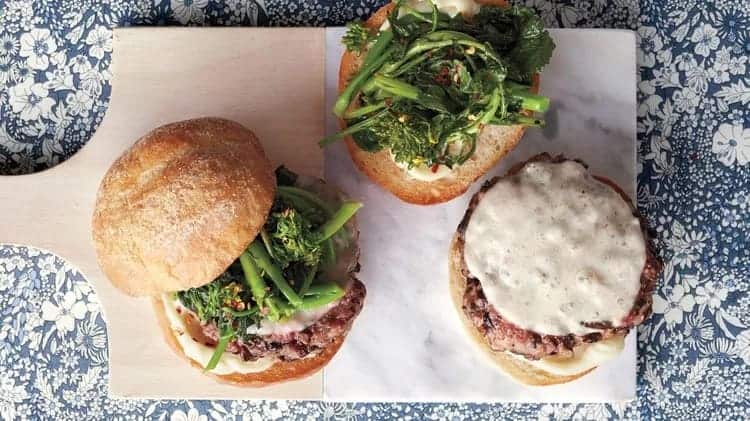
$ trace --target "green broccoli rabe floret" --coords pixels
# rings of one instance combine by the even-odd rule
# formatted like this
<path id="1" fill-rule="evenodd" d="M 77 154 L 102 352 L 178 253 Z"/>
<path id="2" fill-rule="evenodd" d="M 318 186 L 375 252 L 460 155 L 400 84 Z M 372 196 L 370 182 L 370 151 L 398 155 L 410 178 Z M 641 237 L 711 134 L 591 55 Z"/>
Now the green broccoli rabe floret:
<path id="1" fill-rule="evenodd" d="M 342 42 L 348 51 L 352 52 L 359 55 L 367 48 L 367 46 L 374 38 L 373 34 L 359 21 L 354 21 L 346 24 L 347 31 L 342 38 Z"/>
<path id="2" fill-rule="evenodd" d="M 270 215 L 265 228 L 270 238 L 271 254 L 281 269 L 286 269 L 291 262 L 301 262 L 310 267 L 315 266 L 319 263 L 322 253 L 322 248 L 316 237 L 311 221 L 294 208 L 287 208 L 278 212 L 274 212 Z"/>

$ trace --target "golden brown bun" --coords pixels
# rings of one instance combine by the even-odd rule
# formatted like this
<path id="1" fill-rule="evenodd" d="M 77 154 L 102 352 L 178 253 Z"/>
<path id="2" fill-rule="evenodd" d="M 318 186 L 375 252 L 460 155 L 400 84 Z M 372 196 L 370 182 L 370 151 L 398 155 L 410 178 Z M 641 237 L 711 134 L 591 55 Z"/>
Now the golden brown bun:
<path id="1" fill-rule="evenodd" d="M 404 201 L 411 203 L 425 205 L 446 202 L 464 193 L 472 183 L 496 165 L 498 161 L 512 150 L 520 140 L 524 132 L 524 127 L 519 125 L 511 126 L 488 126 L 483 129 L 479 136 L 475 153 L 463 164 L 454 168 L 451 176 L 430 182 L 422 181 L 409 177 L 406 171 L 396 165 L 387 150 L 371 153 L 360 149 L 349 135 L 345 138 L 346 146 L 352 159 L 359 169 L 372 180 Z M 342 57 L 339 72 L 339 92 L 343 91 L 349 81 L 356 73 L 361 63 L 361 56 L 345 51 Z M 369 28 L 378 29 L 386 19 L 394 5 L 391 3 L 384 6 L 374 13 L 364 24 Z M 500 6 L 507 6 L 506 0 L 477 0 L 481 4 Z M 537 92 L 539 84 L 538 76 L 534 77 L 532 91 Z M 344 120 L 339 120 L 342 128 L 346 127 Z"/>
<path id="2" fill-rule="evenodd" d="M 345 335 L 342 335 L 326 348 L 314 356 L 291 361 L 278 361 L 269 368 L 263 371 L 252 373 L 234 373 L 223 375 L 219 375 L 209 372 L 204 372 L 218 381 L 235 385 L 249 387 L 262 387 L 277 383 L 304 378 L 313 374 L 326 365 L 334 356 L 344 341 Z M 181 346 L 178 342 L 167 318 L 165 312 L 163 302 L 160 297 L 154 297 L 152 300 L 157 319 L 166 341 L 177 354 L 189 362 L 194 367 L 203 371 L 204 367 L 194 360 L 186 356 Z"/>
<path id="3" fill-rule="evenodd" d="M 451 242 L 449 260 L 449 285 L 452 301 L 466 331 L 475 345 L 479 347 L 487 357 L 505 373 L 518 382 L 529 385 L 540 386 L 552 385 L 569 382 L 588 374 L 593 368 L 574 375 L 564 376 L 551 373 L 537 368 L 525 363 L 521 359 L 511 356 L 504 352 L 498 352 L 491 349 L 480 332 L 471 322 L 463 310 L 463 298 L 466 287 L 466 278 L 460 270 L 463 257 L 457 245 L 457 234 Z"/>
<path id="4" fill-rule="evenodd" d="M 236 259 L 254 238 L 265 222 L 275 194 L 275 179 L 271 165 L 255 135 L 238 123 L 220 118 L 201 118 L 173 123 L 157 128 L 144 136 L 114 162 L 99 187 L 92 224 L 93 238 L 99 264 L 114 286 L 129 295 L 143 296 L 198 287 L 214 280 Z"/>

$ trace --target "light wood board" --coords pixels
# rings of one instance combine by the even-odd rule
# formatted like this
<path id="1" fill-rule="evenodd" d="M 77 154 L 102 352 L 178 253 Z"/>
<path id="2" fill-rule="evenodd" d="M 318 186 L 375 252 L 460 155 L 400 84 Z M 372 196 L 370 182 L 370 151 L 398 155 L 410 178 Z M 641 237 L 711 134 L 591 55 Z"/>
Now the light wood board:
<path id="1" fill-rule="evenodd" d="M 112 95 L 107 115 L 91 140 L 69 160 L 47 171 L 25 176 L 0 177 L 0 211 L 5 221 L 0 234 L 0 243 L 14 243 L 38 247 L 55 253 L 79 268 L 95 288 L 102 303 L 109 338 L 110 393 L 117 397 L 200 398 L 265 398 L 314 399 L 323 397 L 322 372 L 305 380 L 262 389 L 247 389 L 218 384 L 174 355 L 162 338 L 148 299 L 129 298 L 111 286 L 97 265 L 91 239 L 90 224 L 96 192 L 101 179 L 113 160 L 147 131 L 165 123 L 200 116 L 219 116 L 235 120 L 254 130 L 274 163 L 282 163 L 301 173 L 321 177 L 323 170 L 323 154 L 316 141 L 324 135 L 324 30 L 311 28 L 282 29 L 236 28 L 132 28 L 114 30 Z"/>

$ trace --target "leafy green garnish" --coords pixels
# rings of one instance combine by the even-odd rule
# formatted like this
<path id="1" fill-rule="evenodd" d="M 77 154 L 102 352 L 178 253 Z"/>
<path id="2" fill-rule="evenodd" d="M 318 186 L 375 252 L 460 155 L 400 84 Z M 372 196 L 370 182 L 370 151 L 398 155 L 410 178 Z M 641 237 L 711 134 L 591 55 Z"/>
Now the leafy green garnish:
<path id="1" fill-rule="evenodd" d="M 533 10 L 525 7 L 514 6 L 509 8 L 487 7 L 482 7 L 467 28 L 467 32 L 482 41 L 490 43 L 508 62 L 509 78 L 515 80 L 529 83 L 533 74 L 542 70 L 544 66 L 548 64 L 555 46 L 553 41 L 544 27 L 544 22 Z"/>
<path id="2" fill-rule="evenodd" d="M 542 120 L 527 116 L 531 113 L 547 111 L 549 99 L 530 92 L 532 76 L 548 63 L 554 44 L 543 26 L 542 20 L 530 9 L 519 7 L 504 8 L 483 6 L 473 19 L 465 21 L 461 15 L 452 18 L 433 7 L 431 12 L 421 13 L 398 2 L 389 16 L 390 29 L 380 31 L 368 50 L 360 68 L 335 103 L 334 113 L 346 121 L 347 129 L 321 140 L 321 147 L 350 135 L 361 149 L 371 152 L 388 149 L 396 161 L 409 167 L 445 165 L 451 167 L 463 163 L 474 153 L 478 133 L 487 124 L 511 125 L 518 124 L 537 126 L 543 124 Z M 350 105 L 356 101 L 357 108 L 351 109 Z M 345 39 L 348 49 L 351 40 Z"/>

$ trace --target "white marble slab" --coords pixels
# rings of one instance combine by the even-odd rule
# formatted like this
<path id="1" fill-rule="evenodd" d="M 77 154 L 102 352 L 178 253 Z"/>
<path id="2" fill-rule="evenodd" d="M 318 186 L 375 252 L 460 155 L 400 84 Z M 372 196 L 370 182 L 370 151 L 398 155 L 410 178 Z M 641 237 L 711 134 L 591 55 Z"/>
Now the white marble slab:
<path id="1" fill-rule="evenodd" d="M 342 349 L 325 371 L 325 395 L 331 400 L 398 401 L 620 401 L 635 398 L 636 351 L 634 334 L 629 335 L 624 353 L 578 381 L 564 385 L 541 388 L 519 386 L 488 364 L 465 335 L 449 298 L 447 272 L 449 242 L 472 194 L 479 188 L 479 182 L 464 196 L 444 205 L 423 207 L 405 204 L 376 186 L 354 168 L 341 143 L 326 150 L 326 174 L 328 179 L 366 203 L 359 215 L 361 228 L 362 270 L 360 274 L 368 289 L 366 305 Z M 545 151 L 585 159 L 595 172 L 606 175 L 618 183 L 633 197 L 635 189 L 636 95 L 635 36 L 631 31 L 587 29 L 577 30 L 551 30 L 557 45 L 554 57 L 542 77 L 542 93 L 552 98 L 552 106 L 546 117 L 548 124 L 543 130 L 529 130 L 518 148 L 495 169 L 491 175 L 503 173 L 509 165 L 539 152 Z M 338 41 L 343 31 L 331 28 L 327 32 L 327 100 L 329 111 L 336 94 L 336 80 L 341 49 Z M 329 112 L 328 133 L 337 131 L 336 123 Z"/>

